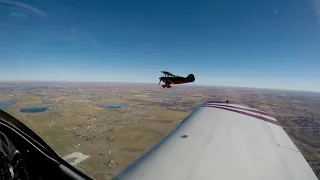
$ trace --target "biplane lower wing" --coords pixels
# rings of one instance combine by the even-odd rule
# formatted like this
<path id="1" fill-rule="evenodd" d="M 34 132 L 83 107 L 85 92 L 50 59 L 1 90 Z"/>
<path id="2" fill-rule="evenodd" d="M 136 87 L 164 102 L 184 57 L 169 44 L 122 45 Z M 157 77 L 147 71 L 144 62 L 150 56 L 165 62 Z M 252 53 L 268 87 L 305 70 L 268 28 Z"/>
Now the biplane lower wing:
<path id="1" fill-rule="evenodd" d="M 308 164 L 300 152 L 282 128 L 276 119 L 269 114 L 261 111 L 233 104 L 228 104 L 216 102 L 207 102 L 200 106 L 192 113 L 166 137 L 157 144 L 135 162 L 113 179 L 132 180 L 177 180 L 181 179 L 196 180 L 214 179 L 221 180 L 317 180 L 317 178 Z"/>

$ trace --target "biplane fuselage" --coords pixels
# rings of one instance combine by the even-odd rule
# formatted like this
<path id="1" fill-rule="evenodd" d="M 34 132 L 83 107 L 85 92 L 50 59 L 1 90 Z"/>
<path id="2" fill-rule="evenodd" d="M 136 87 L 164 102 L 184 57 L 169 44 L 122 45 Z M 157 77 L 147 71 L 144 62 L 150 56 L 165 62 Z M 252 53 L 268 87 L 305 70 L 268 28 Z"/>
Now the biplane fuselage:
<path id="1" fill-rule="evenodd" d="M 193 74 L 190 74 L 186 77 L 177 76 L 165 71 L 163 71 L 161 72 L 165 75 L 159 78 L 159 81 L 160 79 L 159 85 L 161 81 L 165 83 L 165 84 L 162 85 L 163 88 L 170 88 L 172 87 L 171 84 L 179 84 L 190 83 L 195 81 L 195 78 Z"/>

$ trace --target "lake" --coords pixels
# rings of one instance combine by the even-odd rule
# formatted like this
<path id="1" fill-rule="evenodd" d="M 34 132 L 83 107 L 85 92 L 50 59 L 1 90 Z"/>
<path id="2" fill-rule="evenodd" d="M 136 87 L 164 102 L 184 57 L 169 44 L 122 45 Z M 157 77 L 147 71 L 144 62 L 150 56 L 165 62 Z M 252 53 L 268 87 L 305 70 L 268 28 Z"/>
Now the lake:
<path id="1" fill-rule="evenodd" d="M 28 108 L 23 108 L 19 109 L 20 112 L 27 113 L 37 113 L 44 112 L 49 109 L 45 107 L 30 107 Z"/>
<path id="2" fill-rule="evenodd" d="M 98 106 L 101 108 L 123 108 L 124 106 L 125 105 L 117 104 L 102 104 Z"/>
<path id="3" fill-rule="evenodd" d="M 6 110 L 10 108 L 18 102 L 12 101 L 0 101 L 0 109 L 2 110 Z"/>

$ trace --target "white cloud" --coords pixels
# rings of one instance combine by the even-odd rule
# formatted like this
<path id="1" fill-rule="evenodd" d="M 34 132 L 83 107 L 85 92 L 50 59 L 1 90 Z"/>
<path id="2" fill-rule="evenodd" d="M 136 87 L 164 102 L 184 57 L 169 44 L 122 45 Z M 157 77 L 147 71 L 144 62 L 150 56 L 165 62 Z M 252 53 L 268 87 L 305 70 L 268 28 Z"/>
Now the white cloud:
<path id="1" fill-rule="evenodd" d="M 34 7 L 24 3 L 16 1 L 6 0 L 0 0 L 0 3 L 10 4 L 15 5 L 28 10 L 33 12 L 43 17 L 46 17 L 47 15 L 46 13 Z"/>
<path id="2" fill-rule="evenodd" d="M 9 17 L 21 20 L 23 20 L 27 18 L 27 15 L 22 13 L 13 12 L 9 14 Z"/>
<path id="3" fill-rule="evenodd" d="M 91 38 L 91 36 L 83 33 L 76 29 L 72 28 L 71 27 L 70 32 L 82 37 L 86 39 L 91 43 L 100 49 L 105 52 L 107 52 L 105 47 L 101 44 Z"/>

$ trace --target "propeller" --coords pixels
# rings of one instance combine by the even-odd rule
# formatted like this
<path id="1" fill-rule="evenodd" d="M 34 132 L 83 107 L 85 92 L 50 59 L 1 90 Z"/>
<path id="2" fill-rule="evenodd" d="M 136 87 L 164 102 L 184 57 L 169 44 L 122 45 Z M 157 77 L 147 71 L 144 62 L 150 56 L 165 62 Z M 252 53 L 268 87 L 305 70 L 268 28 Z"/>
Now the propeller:
<path id="1" fill-rule="evenodd" d="M 161 82 L 161 78 L 159 81 L 159 86 Z"/>

